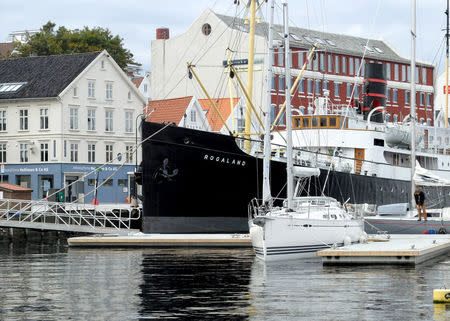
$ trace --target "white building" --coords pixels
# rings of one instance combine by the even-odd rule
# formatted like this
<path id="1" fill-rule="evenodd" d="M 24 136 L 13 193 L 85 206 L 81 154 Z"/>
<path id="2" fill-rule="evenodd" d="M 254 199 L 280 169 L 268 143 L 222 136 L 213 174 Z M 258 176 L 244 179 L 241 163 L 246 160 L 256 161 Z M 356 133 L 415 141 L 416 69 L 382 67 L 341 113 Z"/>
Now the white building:
<path id="1" fill-rule="evenodd" d="M 135 146 L 137 117 L 141 113 L 146 100 L 108 53 L 105 51 L 89 53 L 68 55 L 34 57 L 0 60 L 0 162 L 5 164 L 5 172 L 1 178 L 6 181 L 28 187 L 33 189 L 32 199 L 44 198 L 47 190 L 66 186 L 103 164 L 108 163 L 99 174 L 99 184 L 106 180 L 105 184 L 98 191 L 99 202 L 125 202 L 129 192 L 129 180 L 128 173 L 134 171 L 136 159 Z M 92 200 L 96 176 L 92 174 L 83 181 L 66 188 L 66 201 L 79 200 L 88 202 Z"/>

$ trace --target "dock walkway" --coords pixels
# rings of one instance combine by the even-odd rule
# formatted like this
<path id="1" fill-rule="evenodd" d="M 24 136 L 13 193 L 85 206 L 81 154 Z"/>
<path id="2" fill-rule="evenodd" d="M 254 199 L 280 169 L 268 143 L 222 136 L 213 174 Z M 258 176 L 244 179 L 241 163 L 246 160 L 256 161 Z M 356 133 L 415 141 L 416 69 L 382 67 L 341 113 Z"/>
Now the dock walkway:
<path id="1" fill-rule="evenodd" d="M 446 234 L 423 235 L 421 234 L 394 235 L 389 237 L 380 235 L 369 239 L 367 243 L 359 243 L 332 249 L 323 250 L 318 252 L 318 256 L 322 257 L 322 261 L 324 265 L 346 265 L 369 264 L 390 264 L 413 265 L 419 264 L 445 254 L 450 253 L 450 235 Z"/>

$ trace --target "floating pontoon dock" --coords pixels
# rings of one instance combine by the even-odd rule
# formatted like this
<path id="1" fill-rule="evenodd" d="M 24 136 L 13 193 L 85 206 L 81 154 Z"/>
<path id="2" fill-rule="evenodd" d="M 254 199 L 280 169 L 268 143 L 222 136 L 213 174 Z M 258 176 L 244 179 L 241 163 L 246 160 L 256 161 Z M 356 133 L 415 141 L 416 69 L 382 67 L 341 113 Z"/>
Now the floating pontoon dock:
<path id="1" fill-rule="evenodd" d="M 389 237 L 384 235 L 369 237 L 368 242 L 349 245 L 332 249 L 323 250 L 318 252 L 318 256 L 322 257 L 322 261 L 324 265 L 346 265 L 369 264 L 389 264 L 416 265 L 446 254 L 450 252 L 450 235 L 446 234 L 420 235 L 414 234 L 402 235 L 397 234 Z"/>
<path id="2" fill-rule="evenodd" d="M 68 242 L 69 246 L 76 247 L 166 247 L 251 247 L 251 242 L 249 234 L 149 234 L 137 233 L 128 235 L 110 235 L 79 237 L 68 238 Z"/>

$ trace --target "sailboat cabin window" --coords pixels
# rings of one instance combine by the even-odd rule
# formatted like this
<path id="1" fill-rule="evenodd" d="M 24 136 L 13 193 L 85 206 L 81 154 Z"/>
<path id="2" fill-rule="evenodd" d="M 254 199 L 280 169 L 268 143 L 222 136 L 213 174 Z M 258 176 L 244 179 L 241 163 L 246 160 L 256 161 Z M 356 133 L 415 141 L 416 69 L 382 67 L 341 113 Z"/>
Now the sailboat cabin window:
<path id="1" fill-rule="evenodd" d="M 210 24 L 206 23 L 204 25 L 203 23 L 202 29 L 202 33 L 206 36 L 210 35 L 211 31 L 211 27 Z"/>

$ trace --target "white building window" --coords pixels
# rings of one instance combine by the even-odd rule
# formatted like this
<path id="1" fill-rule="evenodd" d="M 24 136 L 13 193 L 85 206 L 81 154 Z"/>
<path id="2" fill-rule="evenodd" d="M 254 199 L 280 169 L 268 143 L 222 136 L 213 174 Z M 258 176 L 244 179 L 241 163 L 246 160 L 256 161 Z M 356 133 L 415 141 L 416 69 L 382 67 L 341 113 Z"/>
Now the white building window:
<path id="1" fill-rule="evenodd" d="M 43 130 L 48 129 L 49 125 L 48 112 L 48 108 L 41 108 L 40 111 L 40 129 Z"/>
<path id="2" fill-rule="evenodd" d="M 331 73 L 333 71 L 332 58 L 331 54 L 329 54 L 328 57 L 328 72 Z"/>
<path id="3" fill-rule="evenodd" d="M 304 62 L 304 54 L 303 52 L 299 52 L 298 55 L 298 69 L 302 69 Z"/>
<path id="4" fill-rule="evenodd" d="M 19 112 L 19 129 L 22 130 L 28 130 L 28 109 L 21 109 Z"/>
<path id="5" fill-rule="evenodd" d="M 426 84 L 427 76 L 427 70 L 426 68 L 422 68 L 422 83 L 425 84 Z"/>
<path id="6" fill-rule="evenodd" d="M 73 162 L 78 162 L 78 144 L 76 143 L 70 143 L 70 161 Z"/>
<path id="7" fill-rule="evenodd" d="M 106 110 L 105 113 L 105 131 L 110 132 L 114 131 L 113 130 L 113 111 L 111 110 Z"/>
<path id="8" fill-rule="evenodd" d="M 352 90 L 351 85 L 350 83 L 347 83 L 347 98 L 351 98 L 351 94 Z"/>
<path id="9" fill-rule="evenodd" d="M 335 81 L 334 86 L 334 96 L 338 98 L 340 97 L 340 83 L 336 83 Z"/>
<path id="10" fill-rule="evenodd" d="M 338 74 L 340 69 L 340 66 L 339 61 L 340 57 L 339 56 L 335 56 L 335 73 Z"/>
<path id="11" fill-rule="evenodd" d="M 95 98 L 95 82 L 93 81 L 89 81 L 88 84 L 88 97 L 91 98 Z"/>
<path id="12" fill-rule="evenodd" d="M 420 93 L 420 105 L 423 106 L 425 102 L 424 99 L 424 93 Z"/>
<path id="13" fill-rule="evenodd" d="M 144 93 L 147 93 L 148 87 L 148 85 L 146 84 L 144 84 L 144 89 L 143 87 Z"/>
<path id="14" fill-rule="evenodd" d="M 128 95 L 128 101 L 131 101 L 131 93 L 129 90 Z"/>
<path id="15" fill-rule="evenodd" d="M 125 151 L 126 163 L 132 163 L 133 161 L 133 145 L 126 145 L 125 147 Z"/>
<path id="16" fill-rule="evenodd" d="M 48 162 L 49 158 L 48 159 L 49 153 L 49 144 L 47 143 L 41 143 L 40 146 L 40 158 L 41 162 Z"/>
<path id="17" fill-rule="evenodd" d="M 398 64 L 394 64 L 394 80 L 399 80 L 399 66 Z"/>
<path id="18" fill-rule="evenodd" d="M 7 161 L 6 155 L 8 154 L 6 154 L 7 148 L 7 144 L 5 143 L 0 143 L 0 162 L 2 163 L 6 163 Z"/>
<path id="19" fill-rule="evenodd" d="M 393 103 L 397 103 L 397 89 L 393 89 L 392 92 L 392 101 Z"/>
<path id="20" fill-rule="evenodd" d="M 388 80 L 392 79 L 391 78 L 391 65 L 390 63 L 386 63 L 386 75 Z"/>
<path id="21" fill-rule="evenodd" d="M 196 122 L 196 112 L 195 110 L 191 110 L 190 113 L 190 121 L 192 122 Z"/>
<path id="22" fill-rule="evenodd" d="M 109 82 L 107 82 L 106 85 L 106 99 L 111 100 L 113 97 L 113 83 Z"/>
<path id="23" fill-rule="evenodd" d="M 89 143 L 88 146 L 88 162 L 91 163 L 95 162 L 95 144 L 93 143 Z"/>
<path id="24" fill-rule="evenodd" d="M 73 89 L 73 97 L 78 97 L 78 89 L 79 88 L 75 87 Z"/>
<path id="25" fill-rule="evenodd" d="M 405 104 L 409 104 L 410 102 L 410 91 L 406 91 L 405 94 Z"/>
<path id="26" fill-rule="evenodd" d="M 130 133 L 134 132 L 133 131 L 133 112 L 131 111 L 126 111 L 125 114 L 125 132 Z"/>
<path id="27" fill-rule="evenodd" d="M 350 57 L 349 60 L 349 73 L 350 75 L 354 75 L 354 58 Z"/>
<path id="28" fill-rule="evenodd" d="M 72 130 L 77 130 L 78 128 L 78 108 L 70 108 L 70 127 L 68 127 Z"/>
<path id="29" fill-rule="evenodd" d="M 307 79 L 307 92 L 308 94 L 312 94 L 313 92 L 313 80 L 311 79 Z"/>
<path id="30" fill-rule="evenodd" d="M 402 71 L 401 75 L 402 73 L 401 79 L 402 81 L 406 81 L 406 65 L 402 65 L 401 68 L 402 66 Z"/>
<path id="31" fill-rule="evenodd" d="M 107 144 L 106 143 L 105 148 L 106 156 L 105 154 L 106 159 L 106 162 L 111 162 L 113 159 L 113 145 L 111 144 Z"/>
<path id="32" fill-rule="evenodd" d="M 6 126 L 7 121 L 6 116 L 6 110 L 2 110 L 4 109 L 0 110 L 0 131 L 6 131 L 7 127 Z"/>
<path id="33" fill-rule="evenodd" d="M 20 143 L 20 161 L 21 163 L 28 162 L 28 144 L 24 143 Z"/>
<path id="34" fill-rule="evenodd" d="M 91 108 L 89 109 L 88 110 L 87 123 L 88 127 L 87 125 L 88 130 L 93 131 L 97 130 L 96 129 L 96 110 Z"/>

